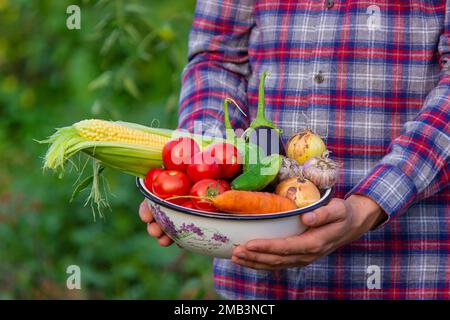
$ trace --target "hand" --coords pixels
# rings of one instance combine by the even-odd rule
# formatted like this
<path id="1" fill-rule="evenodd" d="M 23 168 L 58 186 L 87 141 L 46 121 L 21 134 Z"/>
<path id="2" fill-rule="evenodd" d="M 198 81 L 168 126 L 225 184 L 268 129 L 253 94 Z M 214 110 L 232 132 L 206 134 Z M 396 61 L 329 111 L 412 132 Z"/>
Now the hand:
<path id="1" fill-rule="evenodd" d="M 144 200 L 140 205 L 139 210 L 139 216 L 143 222 L 147 223 L 147 231 L 149 235 L 158 239 L 159 245 L 164 247 L 169 246 L 173 243 L 173 240 L 168 237 L 163 231 L 159 225 L 154 219 L 152 212 L 147 203 L 148 202 Z"/>
<path id="2" fill-rule="evenodd" d="M 294 267 L 303 267 L 313 262 L 321 257 L 329 254 L 338 248 L 360 237 L 387 216 L 383 211 L 374 201 L 367 197 L 356 195 L 352 195 L 346 200 L 335 198 L 331 200 L 329 204 L 301 216 L 302 222 L 310 228 L 301 235 L 285 238 L 262 240 L 252 240 L 233 249 L 232 261 L 240 265 L 254 269 L 271 270 Z"/>

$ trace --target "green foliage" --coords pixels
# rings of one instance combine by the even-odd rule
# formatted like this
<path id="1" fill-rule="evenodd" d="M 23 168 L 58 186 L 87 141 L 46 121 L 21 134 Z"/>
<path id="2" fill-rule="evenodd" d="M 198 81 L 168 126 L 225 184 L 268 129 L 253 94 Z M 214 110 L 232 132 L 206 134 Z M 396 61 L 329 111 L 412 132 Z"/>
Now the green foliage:
<path id="1" fill-rule="evenodd" d="M 135 186 L 134 178 L 106 170 L 113 196 L 111 200 L 112 211 L 102 220 L 93 221 L 89 207 L 83 207 L 87 190 L 81 191 L 81 197 L 69 204 L 77 174 L 74 169 L 61 179 L 50 172 L 42 172 L 41 165 L 46 146 L 35 143 L 32 139 L 43 139 L 52 133 L 55 127 L 65 126 L 86 118 L 100 118 L 129 121 L 148 125 L 175 128 L 181 70 L 186 62 L 187 39 L 195 0 L 146 0 L 52 1 L 0 0 L 0 288 L 0 299 L 23 298 L 213 298 L 211 259 L 187 253 L 175 247 L 161 248 L 149 238 L 136 213 L 141 197 Z M 82 290 L 66 290 L 66 267 L 72 264 L 80 265 L 82 275 Z M 66 7 L 71 4 L 78 4 L 81 9 L 81 30 L 67 30 L 66 25 Z"/>

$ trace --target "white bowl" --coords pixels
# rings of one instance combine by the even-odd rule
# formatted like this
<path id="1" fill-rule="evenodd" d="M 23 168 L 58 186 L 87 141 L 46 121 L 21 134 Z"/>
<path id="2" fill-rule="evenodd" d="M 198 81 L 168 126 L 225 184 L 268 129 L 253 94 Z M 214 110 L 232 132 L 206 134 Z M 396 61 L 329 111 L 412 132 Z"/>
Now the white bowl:
<path id="1" fill-rule="evenodd" d="M 324 191 L 319 201 L 306 207 L 285 212 L 272 214 L 242 215 L 219 213 L 214 213 L 186 208 L 169 202 L 157 197 L 146 188 L 142 179 L 137 178 L 137 186 L 145 197 L 154 214 L 155 219 L 161 226 L 166 234 L 175 241 L 178 245 L 187 250 L 206 255 L 222 258 L 230 258 L 233 247 L 254 239 L 270 239 L 298 235 L 305 231 L 306 226 L 302 224 L 299 215 L 325 205 L 332 197 L 333 189 L 328 189 Z"/>

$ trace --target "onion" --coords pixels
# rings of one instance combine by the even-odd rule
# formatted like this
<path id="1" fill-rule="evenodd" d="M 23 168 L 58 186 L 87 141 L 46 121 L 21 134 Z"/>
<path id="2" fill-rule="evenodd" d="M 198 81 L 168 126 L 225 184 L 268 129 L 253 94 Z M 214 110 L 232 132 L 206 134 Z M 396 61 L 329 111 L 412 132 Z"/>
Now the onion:
<path id="1" fill-rule="evenodd" d="M 316 202 L 321 199 L 320 193 L 316 186 L 310 181 L 302 177 L 295 177 L 284 180 L 278 184 L 276 188 L 275 193 L 281 196 L 285 197 L 294 201 L 297 207 L 301 208 L 307 206 Z"/>
<path id="2" fill-rule="evenodd" d="M 329 158 L 327 153 L 325 153 L 324 156 L 311 158 L 302 167 L 303 171 L 302 173 L 305 178 L 308 179 L 318 187 L 318 188 L 323 189 L 331 188 L 337 182 L 339 174 L 339 164 L 335 161 Z"/>
<path id="3" fill-rule="evenodd" d="M 326 151 L 326 147 L 324 142 L 321 137 L 310 130 L 307 129 L 295 134 L 288 140 L 287 147 L 287 156 L 295 160 L 299 163 L 302 164 L 311 158 L 320 156 Z"/>

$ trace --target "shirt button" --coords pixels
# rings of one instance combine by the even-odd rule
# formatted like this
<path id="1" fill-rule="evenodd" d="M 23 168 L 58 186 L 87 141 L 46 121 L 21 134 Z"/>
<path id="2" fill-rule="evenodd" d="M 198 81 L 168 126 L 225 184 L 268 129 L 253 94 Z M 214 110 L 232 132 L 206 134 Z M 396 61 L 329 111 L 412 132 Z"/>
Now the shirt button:
<path id="1" fill-rule="evenodd" d="M 318 84 L 319 84 L 323 83 L 325 79 L 324 80 L 324 75 L 323 77 L 322 73 L 319 72 L 319 73 L 314 76 L 314 81 Z"/>
<path id="2" fill-rule="evenodd" d="M 333 8 L 334 4 L 334 0 L 325 0 L 325 4 L 328 9 L 329 9 Z"/>

